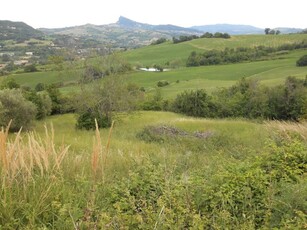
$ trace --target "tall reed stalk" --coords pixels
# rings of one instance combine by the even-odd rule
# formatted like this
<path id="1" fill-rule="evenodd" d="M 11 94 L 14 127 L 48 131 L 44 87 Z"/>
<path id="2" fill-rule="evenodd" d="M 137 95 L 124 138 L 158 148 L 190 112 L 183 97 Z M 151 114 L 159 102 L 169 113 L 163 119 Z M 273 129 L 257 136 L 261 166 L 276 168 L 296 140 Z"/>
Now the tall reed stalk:
<path id="1" fill-rule="evenodd" d="M 109 131 L 109 133 L 107 141 L 105 148 L 103 148 L 101 140 L 101 137 L 97 121 L 95 120 L 96 129 L 93 143 L 92 162 L 92 170 L 93 176 L 96 181 L 97 177 L 97 174 L 98 170 L 101 170 L 101 174 L 104 182 L 105 174 L 105 170 L 107 166 L 107 157 L 109 153 L 111 140 L 112 133 L 114 125 L 114 121 L 113 121 Z"/>
<path id="2" fill-rule="evenodd" d="M 53 173 L 59 171 L 64 158 L 68 152 L 69 146 L 62 146 L 56 149 L 54 142 L 54 131 L 51 125 L 51 135 L 49 132 L 47 126 L 45 126 L 45 138 L 43 140 L 33 132 L 29 132 L 24 135 L 21 135 L 21 129 L 15 136 L 14 140 L 8 139 L 10 123 L 4 131 L 3 127 L 0 132 L 0 162 L 2 181 L 6 183 L 12 183 L 17 180 L 23 182 L 33 178 L 34 174 L 38 173 L 42 176 L 48 173 Z"/>
<path id="3" fill-rule="evenodd" d="M 270 122 L 266 122 L 266 126 L 270 129 L 276 129 L 283 133 L 289 140 L 290 138 L 288 132 L 294 133 L 299 136 L 305 141 L 307 141 L 307 122 L 303 122 L 299 123 L 297 122 L 279 121 L 268 121 Z"/>

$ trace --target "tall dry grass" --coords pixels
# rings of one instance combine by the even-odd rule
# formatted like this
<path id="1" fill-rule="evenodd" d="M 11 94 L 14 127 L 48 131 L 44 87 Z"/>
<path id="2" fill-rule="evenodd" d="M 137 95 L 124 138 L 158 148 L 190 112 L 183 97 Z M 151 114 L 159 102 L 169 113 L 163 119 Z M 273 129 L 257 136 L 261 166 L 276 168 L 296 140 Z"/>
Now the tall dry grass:
<path id="1" fill-rule="evenodd" d="M 92 172 L 94 179 L 96 179 L 98 175 L 98 171 L 99 169 L 104 182 L 105 174 L 105 170 L 107 166 L 107 158 L 109 153 L 111 140 L 112 133 L 114 125 L 114 120 L 112 123 L 105 148 L 103 148 L 100 134 L 98 125 L 96 120 L 95 119 L 96 131 L 95 129 L 95 134 L 93 142 L 92 162 Z"/>
<path id="2" fill-rule="evenodd" d="M 307 122 L 299 122 L 279 121 L 270 121 L 265 123 L 266 127 L 271 130 L 277 130 L 283 134 L 283 135 L 289 139 L 291 138 L 290 136 L 290 132 L 299 136 L 305 141 L 307 141 Z"/>
<path id="3" fill-rule="evenodd" d="M 32 132 L 29 132 L 24 135 L 21 135 L 21 130 L 16 134 L 15 138 L 9 138 L 9 131 L 10 123 L 4 131 L 3 127 L 0 132 L 0 151 L 1 161 L 0 159 L 1 174 L 3 183 L 11 183 L 18 179 L 24 182 L 34 178 L 32 177 L 37 173 L 43 176 L 48 173 L 59 171 L 64 158 L 68 152 L 69 146 L 65 146 L 63 145 L 58 148 L 55 147 L 54 140 L 54 130 L 52 126 L 50 133 L 46 125 L 45 128 L 45 135 L 44 140 Z"/>

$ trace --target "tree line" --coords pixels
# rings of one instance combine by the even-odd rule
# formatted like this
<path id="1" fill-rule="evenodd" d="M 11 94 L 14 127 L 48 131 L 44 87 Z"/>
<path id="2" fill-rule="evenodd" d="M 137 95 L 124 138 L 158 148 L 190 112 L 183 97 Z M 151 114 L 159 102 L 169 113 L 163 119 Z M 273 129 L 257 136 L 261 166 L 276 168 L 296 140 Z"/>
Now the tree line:
<path id="1" fill-rule="evenodd" d="M 286 44 L 276 47 L 267 47 L 263 46 L 251 47 L 225 48 L 224 50 L 212 50 L 206 51 L 202 53 L 198 53 L 194 51 L 190 54 L 187 60 L 186 65 L 187 67 L 198 66 L 214 65 L 232 63 L 237 63 L 245 61 L 254 61 L 268 56 L 273 53 L 291 50 L 307 48 L 307 39 L 299 43 Z"/>
<path id="2" fill-rule="evenodd" d="M 227 33 L 225 33 L 217 32 L 213 34 L 208 32 L 207 32 L 200 36 L 194 35 L 186 36 L 188 35 L 184 35 L 178 37 L 180 38 L 173 37 L 173 43 L 175 44 L 192 40 L 202 38 L 220 38 L 229 39 L 231 36 Z"/>
<path id="3" fill-rule="evenodd" d="M 180 94 L 173 100 L 163 100 L 160 89 L 169 82 L 158 82 L 156 92 L 150 95 L 145 96 L 144 88 L 133 83 L 129 83 L 122 73 L 130 70 L 129 64 L 115 55 L 101 58 L 93 62 L 86 63 L 84 68 L 72 74 L 79 74 L 80 92 L 64 95 L 59 90 L 60 84 L 45 85 L 39 82 L 34 89 L 27 87 L 22 87 L 11 78 L 3 80 L 0 86 L 0 126 L 4 127 L 12 120 L 11 131 L 18 131 L 21 127 L 25 129 L 30 128 L 34 119 L 43 119 L 51 114 L 76 113 L 77 119 L 76 128 L 85 129 L 95 128 L 95 118 L 100 127 L 109 127 L 118 112 L 124 112 L 136 110 L 167 110 L 192 116 L 217 118 L 234 117 L 291 120 L 299 120 L 307 117 L 307 78 L 303 80 L 289 76 L 283 85 L 271 87 L 263 86 L 257 81 L 244 78 L 231 87 L 218 89 L 209 96 L 204 89 L 187 91 Z"/>
<path id="4" fill-rule="evenodd" d="M 207 94 L 205 90 L 201 89 L 197 90 L 186 91 L 178 95 L 172 103 L 169 110 L 179 113 L 182 113 L 190 116 L 216 118 L 237 117 L 241 117 L 255 119 L 267 119 L 288 120 L 292 120 L 296 121 L 307 118 L 307 75 L 304 80 L 293 77 L 289 77 L 285 80 L 284 84 L 272 87 L 261 85 L 257 80 L 243 78 L 230 88 L 222 88 L 215 91 L 211 95 Z"/>

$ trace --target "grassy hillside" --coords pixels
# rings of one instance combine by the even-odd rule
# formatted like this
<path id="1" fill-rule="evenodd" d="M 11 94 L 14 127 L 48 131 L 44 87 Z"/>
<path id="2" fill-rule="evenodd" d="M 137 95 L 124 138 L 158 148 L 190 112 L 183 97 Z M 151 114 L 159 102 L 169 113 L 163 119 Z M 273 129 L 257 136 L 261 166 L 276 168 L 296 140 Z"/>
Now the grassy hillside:
<path id="1" fill-rule="evenodd" d="M 222 65 L 197 67 L 182 67 L 163 72 L 153 72 L 133 71 L 128 73 L 128 77 L 131 82 L 135 83 L 149 91 L 154 90 L 158 81 L 165 80 L 171 84 L 162 88 L 162 95 L 166 98 L 174 98 L 178 93 L 188 89 L 195 89 L 204 88 L 210 93 L 217 87 L 226 87 L 232 85 L 236 81 L 243 77 L 249 77 L 261 80 L 263 84 L 272 85 L 282 83 L 286 77 L 293 76 L 304 78 L 307 74 L 307 67 L 296 67 L 295 63 L 302 55 L 306 54 L 306 50 L 287 51 L 281 55 L 276 56 L 271 60 Z M 283 35 L 274 36 L 256 35 L 234 36 L 230 39 L 198 39 L 183 43 L 175 44 L 171 44 L 170 42 L 155 46 L 149 46 L 134 50 L 122 53 L 122 54 L 130 63 L 142 66 L 149 66 L 154 63 L 163 63 L 173 60 L 177 60 L 180 64 L 184 66 L 185 60 L 192 51 L 200 51 L 208 49 L 243 46 L 254 46 L 258 45 L 277 46 L 288 43 L 300 42 L 304 39 L 307 39 L 307 35 L 299 34 Z M 64 93 L 77 90 L 74 84 L 78 81 L 80 76 L 68 70 L 60 72 L 43 72 L 19 74 L 12 76 L 19 84 L 34 88 L 36 84 L 40 82 L 46 84 L 57 83 L 61 82 L 63 85 L 61 89 Z"/>
<path id="2" fill-rule="evenodd" d="M 189 89 L 197 89 L 204 88 L 209 92 L 213 91 L 216 87 L 226 87 L 231 85 L 243 77 L 260 79 L 264 85 L 273 85 L 282 83 L 288 76 L 295 76 L 303 79 L 307 74 L 307 67 L 296 67 L 296 60 L 302 55 L 306 54 L 306 51 L 295 51 L 283 56 L 283 58 L 275 60 L 262 61 L 246 63 L 233 64 L 212 66 L 198 67 L 182 68 L 164 72 L 146 72 L 140 71 L 135 73 L 131 73 L 131 81 L 136 83 L 150 91 L 156 87 L 158 81 L 165 80 L 171 82 L 168 86 L 161 88 L 163 96 L 170 99 L 180 92 Z"/>
<path id="3" fill-rule="evenodd" d="M 148 148 L 165 148 L 165 146 L 158 143 L 147 144 L 136 137 L 137 133 L 141 131 L 146 126 L 153 125 L 161 125 L 161 124 L 178 127 L 189 132 L 200 131 L 211 131 L 219 134 L 223 134 L 225 137 L 230 138 L 239 145 L 248 146 L 252 145 L 256 148 L 260 148 L 267 137 L 268 133 L 263 130 L 263 125 L 243 120 L 215 120 L 190 118 L 183 115 L 167 112 L 151 112 L 143 111 L 130 114 L 125 114 L 119 115 L 116 119 L 116 124 L 112 134 L 112 148 L 115 152 L 118 148 L 124 151 L 136 151 L 141 149 L 148 152 Z M 52 116 L 43 121 L 36 122 L 35 130 L 40 135 L 44 135 L 45 130 L 43 125 L 52 123 L 57 134 L 55 138 L 56 144 L 61 145 L 64 139 L 66 143 L 70 143 L 72 149 L 77 152 L 90 151 L 92 147 L 92 137 L 96 134 L 92 131 L 76 130 L 75 128 L 76 116 L 72 114 L 65 114 L 67 115 Z M 102 139 L 107 142 L 108 130 L 104 129 L 101 132 Z M 250 134 L 257 138 L 254 140 L 249 138 Z M 177 148 L 176 146 L 172 146 L 172 148 Z"/>
<path id="4" fill-rule="evenodd" d="M 93 131 L 76 131 L 74 127 L 74 115 L 53 116 L 36 124 L 36 133 L 23 134 L 24 138 L 13 134 L 8 141 L 4 132 L 0 130 L 1 149 L 0 170 L 1 180 L 0 227 L 4 229 L 37 229 L 41 228 L 70 229 L 74 228 L 89 229 L 116 229 L 121 228 L 138 229 L 174 229 L 203 229 L 205 225 L 210 229 L 225 229 L 229 228 L 244 229 L 304 229 L 306 221 L 306 193 L 307 189 L 304 164 L 306 157 L 306 124 L 281 123 L 273 122 L 262 124 L 244 120 L 215 120 L 190 118 L 172 113 L 160 112 L 141 112 L 128 115 L 120 114 L 110 135 L 109 130 Z M 54 133 L 48 124 L 49 133 L 44 127 L 45 123 L 53 123 Z M 148 133 L 149 124 L 156 131 L 152 134 Z M 15 157 L 7 157 L 6 151 Z"/>
<path id="5" fill-rule="evenodd" d="M 159 45 L 153 46 L 147 46 L 139 49 L 133 50 L 123 53 L 127 60 L 135 64 L 138 64 L 144 67 L 148 65 L 148 66 L 152 66 L 154 64 L 158 64 L 165 65 L 166 62 L 179 61 L 184 62 L 193 50 L 194 51 L 201 52 L 205 50 L 216 49 L 220 49 L 242 47 L 247 47 L 264 46 L 277 47 L 284 44 L 291 44 L 296 42 L 300 42 L 307 38 L 307 34 L 292 34 L 288 35 L 280 35 L 276 36 L 260 35 L 245 35 L 233 36 L 229 39 L 211 38 L 207 38 L 197 39 L 182 43 L 176 44 L 170 42 Z"/>
<path id="6" fill-rule="evenodd" d="M 11 133 L 0 128 L 0 229 L 205 229 L 306 229 L 307 159 L 307 124 L 303 121 L 299 123 L 237 119 L 211 119 L 193 118 L 169 112 L 138 111 L 131 113 L 117 113 L 114 117 L 115 124 L 111 128 L 92 131 L 77 130 L 75 126 L 77 118 L 75 114 L 69 114 L 49 116 L 44 120 L 36 121 L 32 132 Z M 296 60 L 307 52 L 307 50 L 296 50 L 283 53 L 268 60 L 224 65 L 196 67 L 182 67 L 163 72 L 145 72 L 136 70 L 127 73 L 128 80 L 145 88 L 148 93 L 154 92 L 158 81 L 165 80 L 171 84 L 161 88 L 163 98 L 174 98 L 178 93 L 188 89 L 205 88 L 209 93 L 218 87 L 230 86 L 242 77 L 259 79 L 265 85 L 281 84 L 288 75 L 303 78 L 307 75 L 307 67 L 296 67 Z M 141 65 L 157 64 L 175 60 L 182 63 L 192 50 L 199 51 L 215 48 L 262 45 L 271 44 L 275 46 L 288 42 L 301 41 L 307 35 L 281 35 L 277 36 L 237 36 L 228 40 L 212 39 L 201 39 L 175 45 L 168 43 L 157 46 L 150 46 L 123 53 L 130 63 Z M 61 71 L 14 74 L 12 77 L 23 86 L 35 87 L 37 83 L 51 84 L 60 83 L 62 92 L 69 92 L 77 90 L 76 82 L 80 76 L 80 70 L 75 63 L 71 67 Z"/>

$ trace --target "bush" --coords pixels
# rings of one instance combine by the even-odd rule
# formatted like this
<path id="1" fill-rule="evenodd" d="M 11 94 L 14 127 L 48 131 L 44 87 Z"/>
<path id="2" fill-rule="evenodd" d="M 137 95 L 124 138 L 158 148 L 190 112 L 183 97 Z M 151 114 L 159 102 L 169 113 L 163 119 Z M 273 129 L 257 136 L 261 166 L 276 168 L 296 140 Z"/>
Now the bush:
<path id="1" fill-rule="evenodd" d="M 37 85 L 35 87 L 35 91 L 37 92 L 45 90 L 45 85 L 42 83 L 37 83 Z"/>
<path id="2" fill-rule="evenodd" d="M 176 112 L 182 113 L 187 115 L 199 117 L 210 117 L 214 109 L 214 105 L 211 101 L 211 97 L 209 97 L 205 91 L 206 90 L 200 89 L 202 90 L 190 91 L 186 91 L 178 95 L 173 103 L 173 110 Z"/>
<path id="3" fill-rule="evenodd" d="M 36 108 L 34 104 L 26 100 L 22 95 L 20 90 L 14 89 L 5 89 L 0 91 L 0 102 L 1 106 L 0 119 L 0 126 L 6 127 L 12 119 L 12 123 L 9 131 L 18 131 L 22 126 L 24 130 L 31 127 L 32 122 L 35 118 L 36 114 Z"/>
<path id="4" fill-rule="evenodd" d="M 79 115 L 78 120 L 77 118 L 76 128 L 80 129 L 84 129 L 88 130 L 95 129 L 95 118 L 97 121 L 98 127 L 101 128 L 105 128 L 110 127 L 112 122 L 111 117 L 108 117 L 104 115 L 96 114 L 90 111 L 88 111 Z"/>
<path id="5" fill-rule="evenodd" d="M 156 40 L 151 43 L 151 45 L 156 45 L 161 44 L 167 41 L 167 39 L 165 38 L 160 38 Z"/>
<path id="6" fill-rule="evenodd" d="M 37 72 L 38 71 L 35 65 L 33 63 L 32 65 L 28 65 L 24 67 L 24 72 L 28 73 L 31 72 Z"/>
<path id="7" fill-rule="evenodd" d="M 167 81 L 161 80 L 163 81 L 158 81 L 157 86 L 159 87 L 163 87 L 169 85 L 169 82 Z"/>
<path id="8" fill-rule="evenodd" d="M 33 91 L 25 91 L 24 94 L 27 100 L 31 101 L 32 103 L 36 105 L 37 110 L 36 119 L 43 119 L 47 116 L 51 114 L 52 108 L 52 102 L 50 96 L 45 92 L 41 92 L 37 93 Z"/>
<path id="9" fill-rule="evenodd" d="M 300 67 L 303 66 L 307 66 L 307 55 L 302 56 L 298 61 L 297 59 L 296 65 Z"/>
<path id="10" fill-rule="evenodd" d="M 17 83 L 15 79 L 11 78 L 5 78 L 1 83 L 0 87 L 0 91 L 2 89 L 15 89 L 20 88 L 20 85 Z"/>

